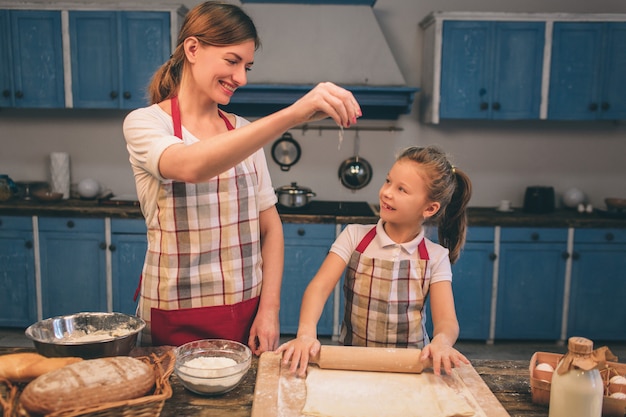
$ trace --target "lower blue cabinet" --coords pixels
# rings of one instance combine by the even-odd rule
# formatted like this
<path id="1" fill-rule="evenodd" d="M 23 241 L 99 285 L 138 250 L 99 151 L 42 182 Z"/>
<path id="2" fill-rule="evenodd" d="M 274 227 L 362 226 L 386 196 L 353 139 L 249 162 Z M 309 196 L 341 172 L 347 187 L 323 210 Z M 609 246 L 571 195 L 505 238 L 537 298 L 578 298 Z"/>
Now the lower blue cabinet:
<path id="1" fill-rule="evenodd" d="M 281 295 L 280 324 L 282 334 L 297 334 L 302 297 L 308 284 L 317 272 L 326 257 L 331 246 L 335 239 L 335 224 L 306 224 L 284 223 L 283 228 L 285 243 L 285 256 Z M 325 305 L 322 315 L 318 323 L 318 336 L 330 336 L 333 332 L 333 299 L 332 293 Z"/>
<path id="2" fill-rule="evenodd" d="M 566 261 L 568 256 L 567 249 L 567 228 L 507 228 L 501 230 L 495 334 L 495 339 L 534 339 L 559 340 L 561 332 Z"/>
<path id="3" fill-rule="evenodd" d="M 39 221 L 39 231 L 41 271 L 42 313 L 44 319 L 51 317 L 85 311 L 107 311 L 105 223 L 104 219 L 78 218 L 51 218 L 41 217 Z"/>
<path id="4" fill-rule="evenodd" d="M 623 306 L 626 299 L 626 229 L 576 229 L 574 239 L 574 248 L 572 264 L 571 285 L 568 314 L 567 336 L 580 336 L 589 338 L 593 340 L 613 340 L 626 341 L 626 310 Z"/>
<path id="5" fill-rule="evenodd" d="M 29 217 L 1 216 L 0 221 L 0 326 L 13 327 L 25 327 L 36 321 L 37 316 L 35 282 L 35 270 L 32 219 Z"/>
<path id="6" fill-rule="evenodd" d="M 111 244 L 109 248 L 111 255 L 112 279 L 112 305 L 113 311 L 132 315 L 136 314 L 137 303 L 134 299 L 134 295 L 138 287 L 147 249 L 147 231 L 144 219 L 111 219 Z"/>

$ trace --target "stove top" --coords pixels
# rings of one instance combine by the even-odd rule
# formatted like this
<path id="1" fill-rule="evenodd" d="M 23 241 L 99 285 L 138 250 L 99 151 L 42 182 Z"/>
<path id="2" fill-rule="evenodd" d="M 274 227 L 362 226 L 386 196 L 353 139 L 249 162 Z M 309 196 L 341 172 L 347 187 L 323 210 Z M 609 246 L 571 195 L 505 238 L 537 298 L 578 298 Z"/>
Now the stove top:
<path id="1" fill-rule="evenodd" d="M 316 215 L 349 216 L 375 216 L 375 214 L 367 202 L 349 202 L 327 201 L 312 200 L 308 206 L 299 208 L 290 208 L 284 207 L 279 204 L 277 206 L 279 214 L 293 214 Z"/>

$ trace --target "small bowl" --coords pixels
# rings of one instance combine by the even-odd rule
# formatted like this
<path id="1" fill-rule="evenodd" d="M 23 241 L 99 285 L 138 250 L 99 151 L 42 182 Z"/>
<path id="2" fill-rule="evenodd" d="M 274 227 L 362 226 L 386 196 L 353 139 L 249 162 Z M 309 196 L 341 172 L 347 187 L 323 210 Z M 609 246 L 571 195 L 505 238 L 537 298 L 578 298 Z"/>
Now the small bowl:
<path id="1" fill-rule="evenodd" d="M 605 198 L 605 203 L 608 209 L 617 210 L 626 210 L 626 199 L 620 198 Z"/>
<path id="2" fill-rule="evenodd" d="M 208 339 L 189 342 L 175 349 L 176 356 L 175 373 L 185 388 L 197 394 L 209 396 L 220 395 L 232 390 L 239 384 L 250 368 L 252 357 L 252 352 L 247 346 L 235 341 L 219 339 Z"/>
<path id="3" fill-rule="evenodd" d="M 53 192 L 49 190 L 41 189 L 33 192 L 32 191 L 32 195 L 38 200 L 44 202 L 49 202 L 58 201 L 62 199 L 63 197 L 63 193 Z"/>
<path id="4" fill-rule="evenodd" d="M 26 328 L 25 335 L 32 340 L 39 354 L 49 357 L 80 357 L 84 359 L 89 359 L 114 356 L 123 356 L 128 355 L 132 348 L 136 346 L 138 334 L 146 325 L 145 321 L 138 317 L 121 313 L 91 312 L 84 312 L 75 314 L 50 318 L 38 322 Z"/>

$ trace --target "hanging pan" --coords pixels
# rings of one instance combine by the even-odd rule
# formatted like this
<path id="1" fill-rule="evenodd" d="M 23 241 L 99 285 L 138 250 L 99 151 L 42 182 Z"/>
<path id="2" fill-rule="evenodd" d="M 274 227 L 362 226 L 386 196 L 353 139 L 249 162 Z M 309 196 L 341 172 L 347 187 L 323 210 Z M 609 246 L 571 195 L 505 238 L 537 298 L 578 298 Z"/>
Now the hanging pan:
<path id="1" fill-rule="evenodd" d="M 282 171 L 289 171 L 290 167 L 296 163 L 297 163 L 301 155 L 301 149 L 298 143 L 295 141 L 290 133 L 286 132 L 283 136 L 274 142 L 271 151 L 272 158 L 280 167 Z"/>
<path id="2" fill-rule="evenodd" d="M 358 130 L 356 130 L 354 141 L 354 156 L 343 161 L 340 166 L 338 171 L 338 175 L 342 184 L 349 189 L 356 190 L 360 189 L 368 185 L 372 177 L 372 167 L 368 161 L 359 157 L 359 153 L 360 139 Z"/>

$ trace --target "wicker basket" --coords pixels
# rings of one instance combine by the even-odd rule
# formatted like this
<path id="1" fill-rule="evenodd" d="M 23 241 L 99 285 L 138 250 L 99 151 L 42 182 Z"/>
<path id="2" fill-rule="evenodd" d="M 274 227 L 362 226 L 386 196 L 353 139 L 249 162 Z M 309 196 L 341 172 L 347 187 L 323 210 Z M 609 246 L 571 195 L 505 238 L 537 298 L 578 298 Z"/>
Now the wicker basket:
<path id="1" fill-rule="evenodd" d="M 531 358 L 529 366 L 530 384 L 531 388 L 532 402 L 538 404 L 549 405 L 550 397 L 551 378 L 548 378 L 545 373 L 540 373 L 534 369 L 540 363 L 547 363 L 556 369 L 558 362 L 562 357 L 562 354 L 543 352 L 535 352 Z M 603 417 L 623 417 L 626 413 L 626 400 L 619 400 L 608 396 L 609 392 L 609 386 L 608 382 L 611 376 L 618 375 L 626 375 L 626 364 L 615 362 L 606 362 L 606 367 L 600 371 L 602 377 L 605 385 L 605 394 L 602 413 Z"/>
<path id="2" fill-rule="evenodd" d="M 158 417 L 160 414 L 166 400 L 172 396 L 172 390 L 169 379 L 174 367 L 174 351 L 169 351 L 159 355 L 155 354 L 136 358 L 147 363 L 153 367 L 156 379 L 155 389 L 152 394 L 130 400 L 119 401 L 100 404 L 95 406 L 64 410 L 45 415 L 44 417 L 122 417 L 130 416 L 137 417 Z M 19 405 L 19 397 L 25 384 L 18 384 L 14 385 L 7 381 L 0 381 L 0 394 L 2 399 L 1 403 L 4 417 L 29 417 L 28 413 Z"/>

